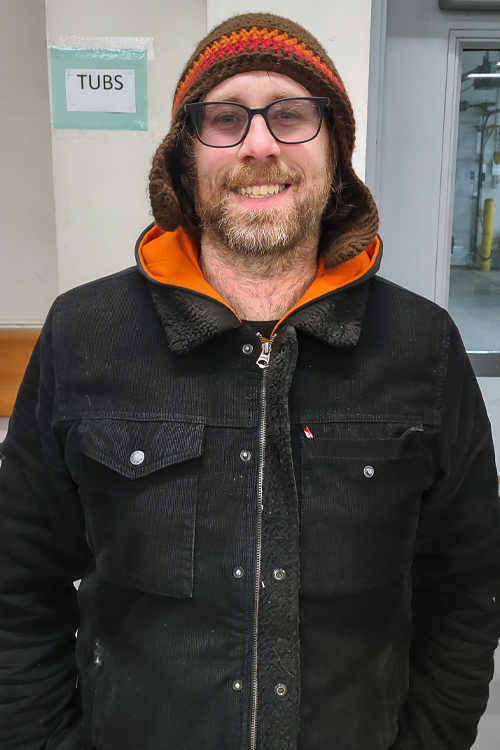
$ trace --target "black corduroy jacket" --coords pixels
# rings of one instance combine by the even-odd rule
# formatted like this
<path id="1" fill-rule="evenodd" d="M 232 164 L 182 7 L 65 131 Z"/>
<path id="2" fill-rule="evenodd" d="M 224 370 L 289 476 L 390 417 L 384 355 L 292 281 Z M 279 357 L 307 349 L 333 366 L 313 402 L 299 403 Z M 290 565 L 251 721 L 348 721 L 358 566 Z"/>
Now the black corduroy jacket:
<path id="1" fill-rule="evenodd" d="M 2 750 L 388 750 L 465 750 L 471 747 L 486 701 L 500 629 L 500 516 L 497 481 L 489 425 L 477 385 L 454 324 L 439 307 L 371 274 L 293 311 L 278 327 L 269 346 L 220 302 L 188 290 L 157 284 L 132 269 L 66 293 L 55 302 L 23 381 L 3 449 L 0 488 Z"/>

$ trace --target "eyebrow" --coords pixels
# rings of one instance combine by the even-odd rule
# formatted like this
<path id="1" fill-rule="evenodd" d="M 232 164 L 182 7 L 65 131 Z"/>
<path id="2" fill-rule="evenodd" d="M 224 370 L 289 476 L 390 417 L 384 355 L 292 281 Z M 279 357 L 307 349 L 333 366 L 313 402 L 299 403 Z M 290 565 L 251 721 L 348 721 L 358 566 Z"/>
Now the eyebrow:
<path id="1" fill-rule="evenodd" d="M 219 97 L 215 97 L 205 101 L 225 103 L 235 102 L 234 103 L 244 104 L 244 99 L 241 95 L 237 94 L 232 95 L 230 94 Z M 294 94 L 290 92 L 279 92 L 269 103 L 280 99 L 291 98 L 301 98 L 300 94 Z"/>

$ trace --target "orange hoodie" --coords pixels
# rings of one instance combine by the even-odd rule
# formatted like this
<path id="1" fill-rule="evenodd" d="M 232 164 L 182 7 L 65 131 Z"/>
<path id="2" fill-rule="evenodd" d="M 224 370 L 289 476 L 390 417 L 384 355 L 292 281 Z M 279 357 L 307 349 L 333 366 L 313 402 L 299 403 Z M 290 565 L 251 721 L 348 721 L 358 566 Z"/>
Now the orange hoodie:
<path id="1" fill-rule="evenodd" d="M 173 232 L 165 232 L 155 225 L 151 225 L 139 239 L 136 250 L 137 261 L 140 271 L 148 278 L 159 284 L 183 288 L 211 298 L 231 309 L 227 303 L 210 285 L 204 278 L 198 263 L 198 253 L 195 244 L 180 227 Z M 353 258 L 335 267 L 326 269 L 320 256 L 316 277 L 311 285 L 302 296 L 281 319 L 277 325 L 294 311 L 318 298 L 322 297 L 371 275 L 378 269 L 381 253 L 380 241 L 377 236 L 370 246 Z"/>

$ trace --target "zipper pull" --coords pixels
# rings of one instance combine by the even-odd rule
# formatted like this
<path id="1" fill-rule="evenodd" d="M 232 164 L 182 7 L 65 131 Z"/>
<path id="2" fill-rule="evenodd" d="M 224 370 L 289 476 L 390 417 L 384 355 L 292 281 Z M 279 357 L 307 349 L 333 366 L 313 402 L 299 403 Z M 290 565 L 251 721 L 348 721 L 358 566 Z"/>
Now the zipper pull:
<path id="1" fill-rule="evenodd" d="M 257 365 L 262 369 L 266 369 L 268 366 L 270 358 L 271 343 L 268 341 L 262 341 L 262 350 L 260 355 L 256 362 Z"/>

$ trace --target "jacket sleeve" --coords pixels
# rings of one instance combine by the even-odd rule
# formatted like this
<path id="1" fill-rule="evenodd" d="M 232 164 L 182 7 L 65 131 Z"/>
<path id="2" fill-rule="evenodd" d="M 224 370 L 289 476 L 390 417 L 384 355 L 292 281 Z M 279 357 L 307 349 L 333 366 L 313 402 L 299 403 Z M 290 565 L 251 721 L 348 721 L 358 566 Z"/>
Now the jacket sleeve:
<path id="1" fill-rule="evenodd" d="M 8 434 L 3 444 L 0 474 L 0 743 L 2 750 L 34 750 L 56 747 L 77 723 L 80 711 L 76 683 L 75 652 L 75 633 L 78 627 L 78 613 L 74 581 L 80 578 L 90 556 L 85 539 L 84 519 L 78 492 L 65 464 L 63 446 L 53 426 L 53 414 L 56 391 L 52 353 L 52 327 L 50 315 L 26 371 L 10 421 Z"/>
<path id="2" fill-rule="evenodd" d="M 489 422 L 478 385 L 456 328 L 447 317 L 448 327 L 438 403 L 439 426 L 427 458 L 434 479 L 422 502 L 412 569 L 413 581 L 412 609 L 413 617 L 410 657 L 410 692 L 400 720 L 400 731 L 392 750 L 469 750 L 476 738 L 478 722 L 486 707 L 489 683 L 493 674 L 493 655 L 500 633 L 500 509 L 498 481 Z"/>

